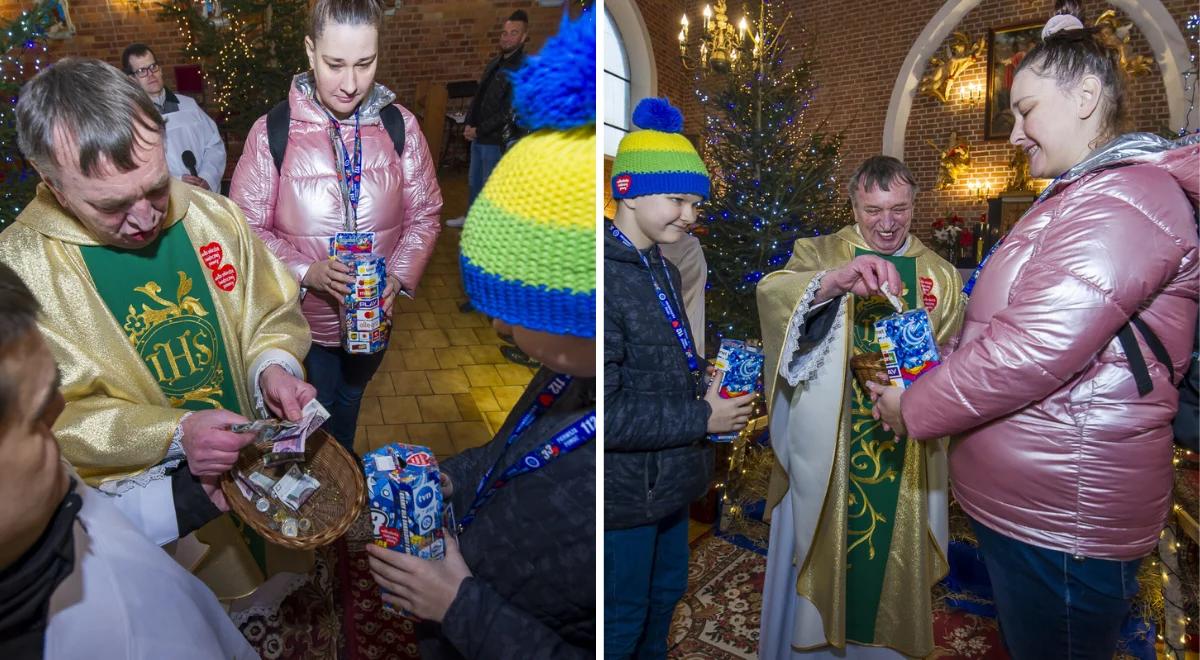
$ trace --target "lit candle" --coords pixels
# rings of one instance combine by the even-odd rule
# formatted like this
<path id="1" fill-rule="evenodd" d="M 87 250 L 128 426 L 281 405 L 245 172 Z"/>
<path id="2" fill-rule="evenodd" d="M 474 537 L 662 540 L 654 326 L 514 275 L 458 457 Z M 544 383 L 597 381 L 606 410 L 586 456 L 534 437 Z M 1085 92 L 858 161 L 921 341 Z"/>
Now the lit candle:
<path id="1" fill-rule="evenodd" d="M 739 39 L 744 38 L 745 33 L 748 31 L 747 21 L 744 15 L 739 22 Z"/>
<path id="2" fill-rule="evenodd" d="M 712 11 L 709 5 L 705 5 L 702 13 L 703 17 L 703 27 L 707 30 L 710 20 L 712 16 Z"/>

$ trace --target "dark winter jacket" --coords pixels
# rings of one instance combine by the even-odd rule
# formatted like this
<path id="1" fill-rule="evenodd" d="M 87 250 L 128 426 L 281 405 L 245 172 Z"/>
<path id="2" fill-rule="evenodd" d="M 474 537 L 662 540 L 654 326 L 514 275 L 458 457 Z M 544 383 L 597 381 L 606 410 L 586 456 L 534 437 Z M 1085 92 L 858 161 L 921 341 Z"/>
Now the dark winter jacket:
<path id="1" fill-rule="evenodd" d="M 479 658 L 520 660 L 595 657 L 595 442 L 585 444 L 536 471 L 515 477 L 483 506 L 459 537 L 462 554 L 473 575 L 463 582 L 439 630 L 421 642 L 421 657 L 442 659 Z M 454 487 L 453 508 L 460 518 L 469 510 L 481 478 L 504 454 L 492 476 L 493 481 L 513 463 L 595 408 L 595 379 L 574 379 L 557 401 L 534 422 L 506 452 L 504 447 L 512 428 L 554 374 L 544 368 L 536 374 L 496 437 L 484 446 L 467 450 L 443 462 L 441 470 L 451 478 Z"/>
<path id="2" fill-rule="evenodd" d="M 525 61 L 525 54 L 522 46 L 509 57 L 496 56 L 486 66 L 477 92 L 469 109 L 466 124 L 477 127 L 476 141 L 481 144 L 494 145 L 504 145 L 521 137 L 522 131 L 517 127 L 512 102 L 512 87 L 508 75 L 522 66 Z"/>
<path id="3" fill-rule="evenodd" d="M 662 310 L 648 272 L 637 253 L 606 232 L 604 249 L 605 471 L 605 529 L 621 529 L 654 523 L 683 508 L 706 492 L 713 472 L 713 450 L 705 434 L 711 407 L 702 398 L 704 385 L 690 375 L 685 355 Z M 652 270 L 664 291 L 672 291 L 663 280 L 662 261 L 657 248 L 648 253 Z M 679 271 L 667 262 L 675 293 L 681 290 Z M 688 323 L 680 299 L 672 302 L 683 323 Z"/>

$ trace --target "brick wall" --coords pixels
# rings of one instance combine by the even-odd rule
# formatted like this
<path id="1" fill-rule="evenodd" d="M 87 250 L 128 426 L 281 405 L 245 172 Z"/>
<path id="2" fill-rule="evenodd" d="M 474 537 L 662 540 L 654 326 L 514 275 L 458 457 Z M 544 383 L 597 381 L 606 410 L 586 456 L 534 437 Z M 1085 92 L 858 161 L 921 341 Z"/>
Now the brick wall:
<path id="1" fill-rule="evenodd" d="M 415 96 L 418 83 L 440 84 L 455 80 L 478 79 L 488 59 L 494 55 L 503 19 L 517 9 L 524 9 L 530 16 L 528 52 L 536 52 L 550 35 L 556 31 L 563 10 L 558 7 L 541 7 L 531 0 L 508 0 L 492 2 L 481 0 L 403 0 L 399 9 L 385 19 L 381 32 L 381 56 L 376 79 L 397 93 L 400 102 L 407 106 L 419 105 Z M 173 87 L 173 65 L 186 63 L 181 53 L 181 34 L 174 22 L 161 20 L 152 0 L 144 0 L 140 12 L 130 0 L 74 0 L 71 4 L 71 16 L 78 32 L 72 39 L 50 42 L 48 52 L 51 60 L 68 55 L 96 57 L 119 66 L 121 53 L 125 46 L 136 41 L 148 44 L 166 67 L 166 83 Z M 29 0 L 0 0 L 0 18 L 11 20 L 29 5 Z M 237 155 L 230 153 L 231 163 Z"/>
<path id="2" fill-rule="evenodd" d="M 793 14 L 788 39 L 816 61 L 815 74 L 820 87 L 810 112 L 819 117 L 829 116 L 833 128 L 846 132 L 840 177 L 844 180 L 858 163 L 881 150 L 884 123 L 893 86 L 911 45 L 943 4 L 943 0 L 883 0 L 871 3 L 791 2 Z M 905 140 L 905 158 L 923 191 L 914 222 L 916 234 L 925 238 L 933 218 L 955 212 L 972 218 L 985 210 L 985 204 L 975 201 L 962 182 L 948 191 L 933 191 L 937 173 L 937 152 L 925 139 L 942 146 L 953 129 L 972 147 L 973 165 L 968 179 L 984 180 L 999 191 L 1007 177 L 1011 149 L 1006 140 L 984 141 L 983 103 L 972 106 L 956 99 L 946 106 L 930 97 L 914 97 Z M 685 132 L 699 131 L 701 114 L 691 92 L 691 77 L 682 70 L 677 53 L 678 21 L 686 4 L 678 0 L 636 0 L 654 45 L 660 95 L 670 96 L 685 111 Z M 1054 0 L 986 0 L 966 15 L 958 27 L 976 40 L 990 29 L 1046 20 Z M 1135 130 L 1157 130 L 1168 127 L 1169 118 L 1161 75 L 1155 63 L 1150 74 L 1135 80 L 1131 95 Z M 1185 16 L 1195 11 L 1195 0 L 1163 0 L 1184 35 Z M 986 83 L 984 62 L 967 70 L 957 84 Z M 1087 0 L 1084 6 L 1090 20 L 1109 7 L 1103 2 Z M 695 29 L 703 2 L 686 2 Z M 1150 55 L 1150 48 L 1137 30 L 1136 53 Z M 735 22 L 741 9 L 731 2 Z"/>

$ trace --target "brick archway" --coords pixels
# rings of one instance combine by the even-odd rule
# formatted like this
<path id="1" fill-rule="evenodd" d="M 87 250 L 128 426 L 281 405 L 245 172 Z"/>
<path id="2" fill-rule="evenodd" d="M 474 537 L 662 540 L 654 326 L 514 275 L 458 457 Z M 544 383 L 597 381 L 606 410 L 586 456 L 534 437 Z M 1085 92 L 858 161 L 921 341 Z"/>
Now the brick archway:
<path id="1" fill-rule="evenodd" d="M 893 88 L 884 127 L 882 153 L 903 160 L 906 131 L 915 92 L 929 60 L 946 38 L 970 11 L 980 4 L 983 0 L 947 0 L 913 43 L 902 65 Z M 1122 10 L 1137 26 L 1149 43 L 1160 70 L 1165 88 L 1172 127 L 1190 125 L 1191 118 L 1187 116 L 1187 101 L 1184 95 L 1182 72 L 1189 66 L 1188 47 L 1173 18 L 1159 0 L 1108 0 L 1110 4 Z"/>

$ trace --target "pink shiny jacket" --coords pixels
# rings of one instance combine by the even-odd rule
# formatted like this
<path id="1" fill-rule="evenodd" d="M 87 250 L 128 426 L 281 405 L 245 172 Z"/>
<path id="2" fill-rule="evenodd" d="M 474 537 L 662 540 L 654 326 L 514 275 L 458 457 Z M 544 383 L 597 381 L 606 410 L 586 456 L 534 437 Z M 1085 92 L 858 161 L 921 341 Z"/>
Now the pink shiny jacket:
<path id="1" fill-rule="evenodd" d="M 1022 542 L 1079 556 L 1124 560 L 1139 558 L 1153 551 L 1166 520 L 1172 486 L 1172 422 L 1178 403 L 1176 384 L 1188 363 L 1197 322 L 1197 301 L 1200 290 L 1195 209 L 1200 163 L 1196 144 L 1179 147 L 1149 134 L 1133 134 L 1115 140 L 1056 181 L 1023 216 L 989 260 L 973 288 L 956 350 L 902 395 L 903 418 L 913 438 L 956 436 L 949 454 L 952 490 L 965 511 L 984 525 Z M 1137 334 L 1155 388 L 1142 398 L 1116 334 L 1134 313 L 1140 315 L 1166 347 L 1174 365 L 1175 383 Z"/>
<path id="2" fill-rule="evenodd" d="M 257 120 L 250 131 L 231 183 L 230 198 L 240 206 L 253 230 L 300 282 L 313 261 L 328 258 L 328 238 L 345 228 L 345 212 L 337 176 L 342 164 L 336 162 L 329 132 L 330 119 L 314 100 L 310 73 L 296 75 L 289 96 L 291 119 L 288 144 L 280 174 L 276 170 L 268 143 L 265 115 Z M 440 228 L 441 194 L 426 141 L 413 114 L 401 106 L 406 132 L 403 154 L 398 155 L 378 115 L 381 108 L 393 102 L 395 95 L 378 83 L 361 105 L 362 174 L 357 229 L 376 232 L 375 252 L 387 258 L 388 273 L 397 277 L 407 291 L 415 290 L 433 250 Z M 332 347 L 340 342 L 338 302 L 325 294 L 309 290 L 302 299 L 302 309 L 316 343 Z M 341 123 L 341 139 L 352 151 L 355 131 L 353 120 Z"/>

